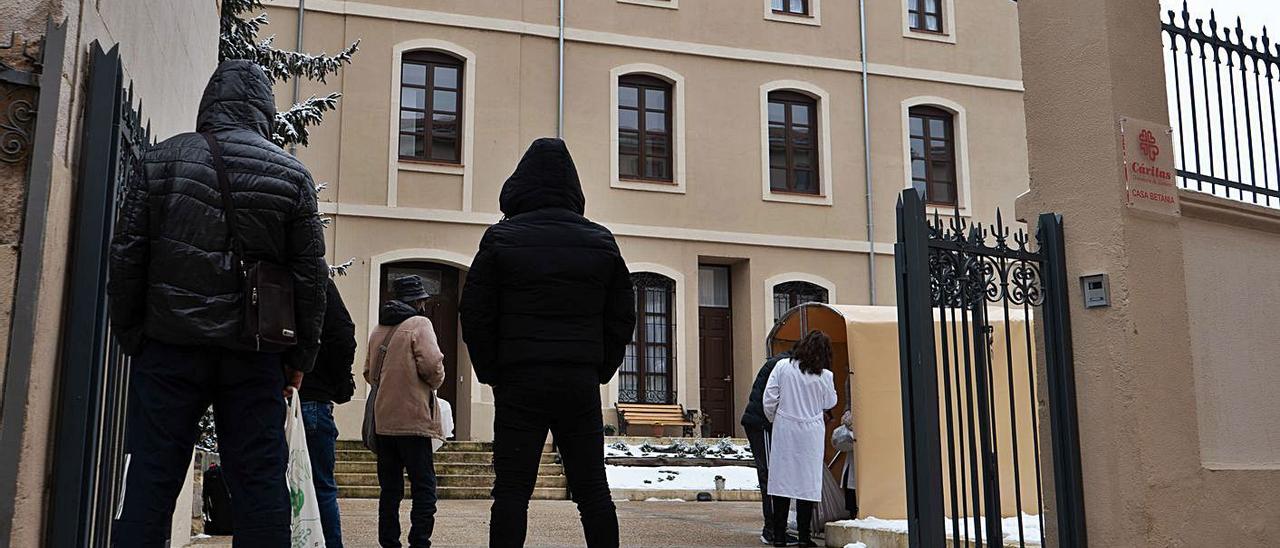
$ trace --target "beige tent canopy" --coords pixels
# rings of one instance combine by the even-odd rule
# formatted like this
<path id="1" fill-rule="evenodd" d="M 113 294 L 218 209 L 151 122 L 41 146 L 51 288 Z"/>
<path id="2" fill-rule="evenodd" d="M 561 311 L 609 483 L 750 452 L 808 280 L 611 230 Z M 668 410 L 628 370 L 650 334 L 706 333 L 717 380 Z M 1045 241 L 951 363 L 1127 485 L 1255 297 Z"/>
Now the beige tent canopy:
<path id="1" fill-rule="evenodd" d="M 860 517 L 872 516 L 887 519 L 904 519 L 906 512 L 901 390 L 896 307 L 849 306 L 812 303 L 793 308 L 773 328 L 767 342 L 771 355 L 788 350 L 809 330 L 822 330 L 833 342 L 833 367 L 840 401 L 827 418 L 828 435 L 838 424 L 844 411 L 852 408 L 857 439 L 855 458 Z M 1010 413 L 1008 370 L 1005 348 L 1004 310 L 991 309 L 992 345 L 997 351 L 991 353 L 997 449 L 1000 466 L 1001 508 L 1006 517 L 1014 515 L 1019 494 L 1024 513 L 1038 514 L 1035 454 L 1032 441 L 1035 429 L 1029 388 L 1028 343 L 1023 335 L 1027 320 L 1020 311 L 1011 311 L 1009 325 L 1013 380 L 1013 414 Z M 952 369 L 952 420 L 957 456 L 966 457 L 959 449 L 961 442 L 968 448 L 968 425 L 965 418 L 963 392 L 956 392 L 957 373 Z M 944 503 L 950 516 L 950 475 L 942 371 L 939 366 L 939 406 L 943 456 Z M 1017 422 L 1019 481 L 1014 480 L 1011 424 Z M 957 489 L 972 499 L 971 474 L 957 470 Z M 845 456 L 841 456 L 832 467 L 832 474 L 839 478 Z M 836 455 L 828 446 L 827 463 Z M 937 345 L 939 356 L 943 347 L 939 339 Z M 969 515 L 975 514 L 970 504 Z"/>

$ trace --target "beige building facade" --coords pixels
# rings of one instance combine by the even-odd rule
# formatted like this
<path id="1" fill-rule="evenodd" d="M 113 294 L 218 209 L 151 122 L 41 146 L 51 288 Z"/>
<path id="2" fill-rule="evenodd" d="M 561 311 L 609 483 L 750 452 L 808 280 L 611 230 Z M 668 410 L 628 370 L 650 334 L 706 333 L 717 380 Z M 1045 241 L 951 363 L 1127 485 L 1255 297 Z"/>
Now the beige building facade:
<path id="1" fill-rule="evenodd" d="M 867 63 L 861 61 L 857 0 L 595 0 L 570 3 L 564 19 L 563 136 L 575 158 L 587 199 L 587 216 L 613 230 L 640 287 L 641 328 L 622 373 L 602 389 L 609 422 L 617 401 L 676 403 L 707 415 L 706 435 L 741 435 L 737 423 L 766 350 L 765 337 L 778 311 L 810 299 L 845 304 L 894 304 L 894 208 L 897 195 L 915 179 L 943 198 L 936 210 L 990 220 L 1028 186 L 1016 5 L 1008 0 L 896 0 L 866 3 Z M 473 377 L 457 326 L 457 296 L 484 228 L 500 219 L 497 194 L 530 140 L 558 133 L 558 4 L 552 0 L 446 2 L 277 0 L 266 3 L 278 45 L 288 45 L 302 21 L 304 51 L 334 51 L 359 38 L 361 52 L 328 84 L 303 83 L 300 98 L 339 88 L 344 98 L 298 155 L 327 186 L 320 208 L 332 218 L 327 245 L 331 264 L 356 259 L 338 285 L 362 336 L 372 330 L 389 278 L 419 273 L 438 291 L 433 317 L 450 356 L 444 397 L 453 401 L 459 439 L 487 440 L 492 438 L 493 394 Z M 362 385 L 356 400 L 335 411 L 343 438 L 359 437 Z M 284 105 L 293 90 L 282 84 L 277 95 Z M 865 121 L 862 87 L 864 75 L 868 89 Z M 656 146 L 628 148 L 635 138 Z M 357 359 L 362 365 L 366 347 L 362 339 Z"/>

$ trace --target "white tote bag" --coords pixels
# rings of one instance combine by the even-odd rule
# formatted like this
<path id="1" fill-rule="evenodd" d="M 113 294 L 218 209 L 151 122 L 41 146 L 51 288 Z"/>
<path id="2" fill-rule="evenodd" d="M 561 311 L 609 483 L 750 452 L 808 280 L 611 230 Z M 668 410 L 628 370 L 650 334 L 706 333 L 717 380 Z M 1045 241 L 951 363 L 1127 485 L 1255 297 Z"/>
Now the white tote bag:
<path id="1" fill-rule="evenodd" d="M 441 413 L 442 435 L 442 439 L 432 439 L 432 448 L 433 452 L 438 452 L 448 438 L 453 437 L 454 431 L 454 422 L 451 404 L 442 398 L 437 400 Z"/>
<path id="2" fill-rule="evenodd" d="M 291 505 L 291 548 L 324 548 L 325 544 L 318 505 L 314 487 L 300 400 L 296 389 L 290 399 L 288 415 L 285 422 L 285 433 L 289 456 L 286 475 Z"/>

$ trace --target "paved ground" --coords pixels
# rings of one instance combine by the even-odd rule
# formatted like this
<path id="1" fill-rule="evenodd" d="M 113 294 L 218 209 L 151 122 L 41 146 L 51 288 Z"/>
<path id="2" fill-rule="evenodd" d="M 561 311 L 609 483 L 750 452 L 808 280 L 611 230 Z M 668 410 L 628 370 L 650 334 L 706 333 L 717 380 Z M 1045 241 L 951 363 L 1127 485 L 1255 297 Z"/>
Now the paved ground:
<path id="1" fill-rule="evenodd" d="M 728 547 L 759 546 L 760 512 L 759 502 L 617 502 L 623 546 L 646 547 Z M 437 547 L 487 546 L 489 500 L 447 500 L 440 503 L 433 543 Z M 533 501 L 530 510 L 530 522 L 527 547 L 581 547 L 584 543 L 575 505 L 568 501 Z M 343 499 L 342 506 L 345 548 L 376 548 L 377 501 L 372 500 Z M 231 546 L 229 538 L 221 537 L 196 542 L 202 548 Z M 405 534 L 408 526 L 408 500 L 401 509 Z"/>

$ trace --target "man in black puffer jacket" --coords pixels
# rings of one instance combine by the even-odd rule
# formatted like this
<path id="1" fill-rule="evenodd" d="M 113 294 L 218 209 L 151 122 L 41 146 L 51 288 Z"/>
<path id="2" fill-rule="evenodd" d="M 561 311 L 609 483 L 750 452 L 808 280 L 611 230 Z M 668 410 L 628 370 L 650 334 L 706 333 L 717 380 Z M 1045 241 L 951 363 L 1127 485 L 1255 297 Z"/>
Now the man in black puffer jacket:
<path id="1" fill-rule="evenodd" d="M 619 537 L 616 511 L 608 488 L 603 455 L 603 426 L 599 385 L 609 382 L 620 366 L 635 326 L 635 304 L 630 275 L 611 232 L 583 217 L 585 201 L 575 167 L 564 142 L 556 138 L 534 141 L 501 191 L 500 206 L 506 218 L 486 231 L 467 277 L 460 309 L 463 334 L 478 380 L 495 388 L 495 480 L 490 528 L 490 547 L 524 546 L 528 503 L 535 487 L 542 448 L 550 428 L 562 458 L 571 493 L 578 507 L 588 547 L 618 547 Z"/>
<path id="2" fill-rule="evenodd" d="M 755 460 L 761 499 L 763 518 L 763 526 L 760 541 L 765 544 L 773 544 L 776 536 L 784 536 L 788 546 L 798 543 L 798 539 L 785 531 L 777 532 L 773 529 L 773 512 L 772 497 L 767 495 L 769 458 L 772 424 L 764 413 L 763 394 L 769 379 L 777 363 L 792 356 L 790 352 L 783 352 L 767 359 L 755 378 L 741 422 L 748 439 Z"/>
<path id="3" fill-rule="evenodd" d="M 324 243 L 312 180 L 304 166 L 269 140 L 276 112 L 271 83 L 259 66 L 246 60 L 222 62 L 209 80 L 200 105 L 196 130 L 213 135 L 222 150 L 236 214 L 234 220 L 247 259 L 277 262 L 293 271 L 297 345 L 282 353 L 260 352 L 238 341 L 242 319 L 242 283 L 233 261 L 218 179 L 208 143 L 200 133 L 186 133 L 169 138 L 146 151 L 139 183 L 128 188 L 111 251 L 109 293 L 112 327 L 133 359 L 127 422 L 125 498 L 113 532 L 116 546 L 145 548 L 165 545 L 175 504 L 196 439 L 198 419 L 211 403 L 214 407 L 222 461 L 233 497 L 236 546 L 289 546 L 291 506 L 285 480 L 287 453 L 283 429 L 286 406 L 281 394 L 296 388 L 316 357 L 325 307 Z"/>

